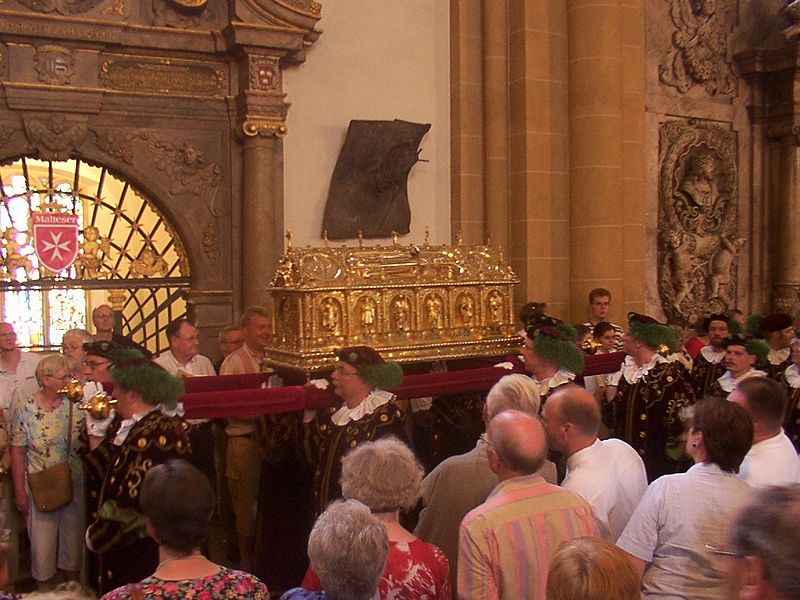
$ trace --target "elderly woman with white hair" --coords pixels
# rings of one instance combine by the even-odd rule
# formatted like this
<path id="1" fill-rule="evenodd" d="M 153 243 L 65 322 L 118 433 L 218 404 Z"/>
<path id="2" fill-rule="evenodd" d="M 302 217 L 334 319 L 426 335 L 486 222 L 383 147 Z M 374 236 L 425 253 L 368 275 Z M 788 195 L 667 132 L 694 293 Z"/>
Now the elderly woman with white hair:
<path id="1" fill-rule="evenodd" d="M 319 574 L 322 591 L 313 591 L 299 587 L 289 590 L 281 596 L 281 600 L 370 600 L 374 598 L 385 566 L 389 545 L 386 529 L 367 507 L 355 500 L 341 500 L 332 503 L 318 518 L 309 537 L 308 552 L 312 569 Z"/>
<path id="2" fill-rule="evenodd" d="M 389 541 L 389 553 L 385 570 L 379 586 L 380 596 L 383 600 L 397 598 L 426 598 L 430 600 L 451 600 L 451 590 L 448 560 L 438 547 L 420 540 L 401 525 L 399 521 L 400 510 L 414 508 L 419 498 L 423 470 L 413 453 L 405 444 L 392 437 L 386 437 L 373 442 L 364 442 L 345 456 L 342 467 L 342 494 L 347 499 L 358 500 L 367 506 L 386 528 Z M 303 583 L 303 587 L 310 589 L 320 589 L 314 571 L 310 570 Z"/>
<path id="3" fill-rule="evenodd" d="M 69 580 L 78 580 L 81 569 L 85 521 L 84 516 L 83 467 L 77 450 L 81 444 L 80 435 L 84 421 L 83 413 L 75 409 L 60 391 L 70 377 L 68 361 L 64 356 L 56 354 L 44 358 L 38 363 L 35 373 L 40 390 L 18 404 L 11 424 L 11 449 L 14 503 L 25 519 L 31 543 L 31 573 L 40 589 L 47 589 L 57 570 L 61 569 Z M 67 463 L 68 467 L 66 480 L 71 480 L 71 493 L 66 493 L 62 502 L 49 504 L 46 495 L 39 495 L 59 486 L 52 482 L 45 482 L 36 487 L 37 474 Z M 60 489 L 68 487 L 67 481 L 62 481 Z"/>

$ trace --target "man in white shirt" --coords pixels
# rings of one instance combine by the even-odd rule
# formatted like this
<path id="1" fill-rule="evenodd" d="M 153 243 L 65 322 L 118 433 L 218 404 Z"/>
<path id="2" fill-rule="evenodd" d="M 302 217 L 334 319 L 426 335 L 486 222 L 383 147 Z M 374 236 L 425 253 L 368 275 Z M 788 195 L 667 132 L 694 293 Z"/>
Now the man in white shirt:
<path id="1" fill-rule="evenodd" d="M 200 344 L 197 327 L 187 319 L 183 318 L 170 322 L 166 329 L 166 333 L 169 341 L 169 350 L 160 355 L 154 361 L 171 374 L 179 377 L 216 375 L 211 361 L 206 357 L 198 353 Z"/>
<path id="2" fill-rule="evenodd" d="M 793 445 L 782 429 L 783 418 L 787 403 L 785 390 L 780 384 L 766 377 L 753 377 L 739 382 L 736 388 L 729 396 L 729 400 L 742 406 L 754 422 L 754 436 L 752 448 L 745 457 L 739 471 L 739 477 L 756 487 L 762 487 L 800 483 L 800 461 Z"/>
<path id="3" fill-rule="evenodd" d="M 169 341 L 169 349 L 153 361 L 172 375 L 179 377 L 212 376 L 216 374 L 210 359 L 198 353 L 200 344 L 197 327 L 185 317 L 170 322 L 165 330 Z M 189 437 L 192 449 L 191 462 L 208 476 L 211 482 L 216 482 L 216 474 L 214 458 L 214 443 L 210 420 L 205 419 L 189 419 L 190 428 Z"/>
<path id="4" fill-rule="evenodd" d="M 564 454 L 567 458 L 567 474 L 560 486 L 579 495 L 590 504 L 602 536 L 611 541 L 616 541 L 647 488 L 647 476 L 643 461 L 633 448 L 619 439 L 599 440 L 597 436 L 601 421 L 599 405 L 590 393 L 578 386 L 569 386 L 555 392 L 543 407 L 542 418 L 550 449 Z"/>

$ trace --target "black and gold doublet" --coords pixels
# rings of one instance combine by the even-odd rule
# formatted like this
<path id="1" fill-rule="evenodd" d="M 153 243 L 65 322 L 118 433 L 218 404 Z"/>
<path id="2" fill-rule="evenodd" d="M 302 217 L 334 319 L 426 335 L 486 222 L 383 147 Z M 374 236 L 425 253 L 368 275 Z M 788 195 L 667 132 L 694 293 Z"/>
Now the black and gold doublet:
<path id="1" fill-rule="evenodd" d="M 710 395 L 718 378 L 722 376 L 726 370 L 725 366 L 724 359 L 717 362 L 711 362 L 706 357 L 701 350 L 694 359 L 692 368 L 690 374 L 690 382 L 696 398 L 701 399 L 708 395 Z"/>
<path id="2" fill-rule="evenodd" d="M 678 362 L 659 362 L 632 384 L 624 376 L 620 378 L 617 394 L 614 400 L 615 429 L 616 435 L 635 448 L 644 461 L 649 482 L 665 474 L 680 472 L 685 465 L 680 439 L 683 429 L 679 414 L 681 409 L 696 402 L 694 392 L 689 382 L 688 373 L 684 366 Z"/>
<path id="3" fill-rule="evenodd" d="M 330 419 L 338 409 L 331 408 L 320 413 L 309 425 L 308 435 L 310 458 L 315 467 L 314 472 L 314 506 L 316 514 L 320 514 L 331 501 L 341 497 L 341 466 L 343 457 L 347 452 L 361 443 L 392 435 L 408 444 L 407 435 L 404 426 L 406 417 L 404 413 L 392 400 L 379 406 L 371 413 L 342 425 L 338 425 Z"/>
<path id="4" fill-rule="evenodd" d="M 130 430 L 124 442 L 119 446 L 112 444 L 113 434 L 109 433 L 103 443 L 109 450 L 109 463 L 99 492 L 97 517 L 88 528 L 87 538 L 93 549 L 99 556 L 100 568 L 98 585 L 101 595 L 123 584 L 137 582 L 154 572 L 158 562 L 158 546 L 144 530 L 139 503 L 139 492 L 147 471 L 155 466 L 176 458 L 185 458 L 189 456 L 188 425 L 181 417 L 167 415 L 155 409 L 141 418 Z"/>
<path id="5" fill-rule="evenodd" d="M 798 452 L 800 452 L 800 369 L 795 365 L 786 368 L 783 376 L 782 381 L 786 388 L 788 399 L 787 411 L 784 423 L 784 429 L 786 434 L 792 442 Z"/>

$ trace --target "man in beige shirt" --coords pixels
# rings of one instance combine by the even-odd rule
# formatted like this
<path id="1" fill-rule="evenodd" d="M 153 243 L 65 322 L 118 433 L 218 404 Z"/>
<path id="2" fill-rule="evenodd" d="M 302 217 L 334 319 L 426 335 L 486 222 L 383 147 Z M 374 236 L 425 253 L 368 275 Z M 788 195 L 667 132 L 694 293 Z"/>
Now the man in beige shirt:
<path id="1" fill-rule="evenodd" d="M 258 442 L 255 437 L 256 427 L 256 417 L 229 417 L 225 432 L 228 438 L 226 454 L 226 475 L 235 516 L 237 537 L 240 555 L 240 564 L 243 570 L 252 572 L 255 538 L 256 510 L 261 472 L 261 456 Z M 265 349 L 269 342 L 272 331 L 272 321 L 266 310 L 257 306 L 246 308 L 242 316 L 242 328 L 245 340 L 243 346 L 227 356 L 221 366 L 220 375 L 255 373 L 261 372 Z"/>

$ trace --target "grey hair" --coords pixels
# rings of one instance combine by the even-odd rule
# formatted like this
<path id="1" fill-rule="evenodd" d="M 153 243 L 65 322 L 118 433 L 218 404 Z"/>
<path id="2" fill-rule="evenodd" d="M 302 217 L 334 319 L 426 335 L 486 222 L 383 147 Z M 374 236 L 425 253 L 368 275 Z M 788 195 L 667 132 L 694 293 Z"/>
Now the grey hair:
<path id="1" fill-rule="evenodd" d="M 44 377 L 51 376 L 60 369 L 64 369 L 71 370 L 71 365 L 65 356 L 61 354 L 50 354 L 40 360 L 35 369 L 35 375 L 37 383 L 41 388 Z"/>
<path id="2" fill-rule="evenodd" d="M 777 486 L 764 488 L 756 491 L 751 497 L 751 501 L 734 520 L 731 533 L 732 548 L 738 556 L 755 556 L 760 560 L 766 581 L 784 598 L 800 598 L 800 571 L 797 567 L 800 561 L 800 483 L 786 486 Z"/>
<path id="3" fill-rule="evenodd" d="M 85 329 L 79 328 L 73 328 L 68 330 L 63 334 L 62 339 L 62 344 L 64 338 L 69 337 L 76 337 L 80 339 L 82 343 L 90 343 L 95 341 L 93 336 Z"/>
<path id="4" fill-rule="evenodd" d="M 241 327 L 244 328 L 248 326 L 253 317 L 258 316 L 268 318 L 270 318 L 270 313 L 262 306 L 255 305 L 249 307 L 245 309 L 241 317 Z"/>
<path id="5" fill-rule="evenodd" d="M 74 581 L 68 581 L 49 591 L 34 592 L 23 595 L 25 599 L 36 600 L 96 600 L 97 596 L 89 589 Z"/>
<path id="6" fill-rule="evenodd" d="M 425 472 L 411 450 L 402 442 L 391 435 L 374 441 L 362 443 L 348 453 L 344 458 L 342 466 L 342 493 L 345 498 L 358 500 L 366 505 L 374 512 L 387 512 L 402 508 L 411 508 L 415 506 L 421 494 L 421 480 Z"/>
<path id="7" fill-rule="evenodd" d="M 220 343 L 225 342 L 228 333 L 235 331 L 242 331 L 242 328 L 240 326 L 230 325 L 225 327 L 220 330 L 218 336 L 218 340 Z"/>
<path id="8" fill-rule="evenodd" d="M 500 379 L 489 391 L 486 399 L 487 415 L 487 420 L 491 420 L 495 416 L 505 410 L 518 410 L 535 416 L 539 415 L 541 400 L 534 383 L 530 377 L 520 374 L 510 374 Z"/>
<path id="9" fill-rule="evenodd" d="M 385 528 L 366 506 L 356 500 L 342 500 L 331 503 L 318 518 L 309 536 L 308 553 L 312 568 L 319 577 L 326 596 L 332 600 L 369 600 L 375 594 L 384 569 L 388 552 L 388 536 Z"/>

